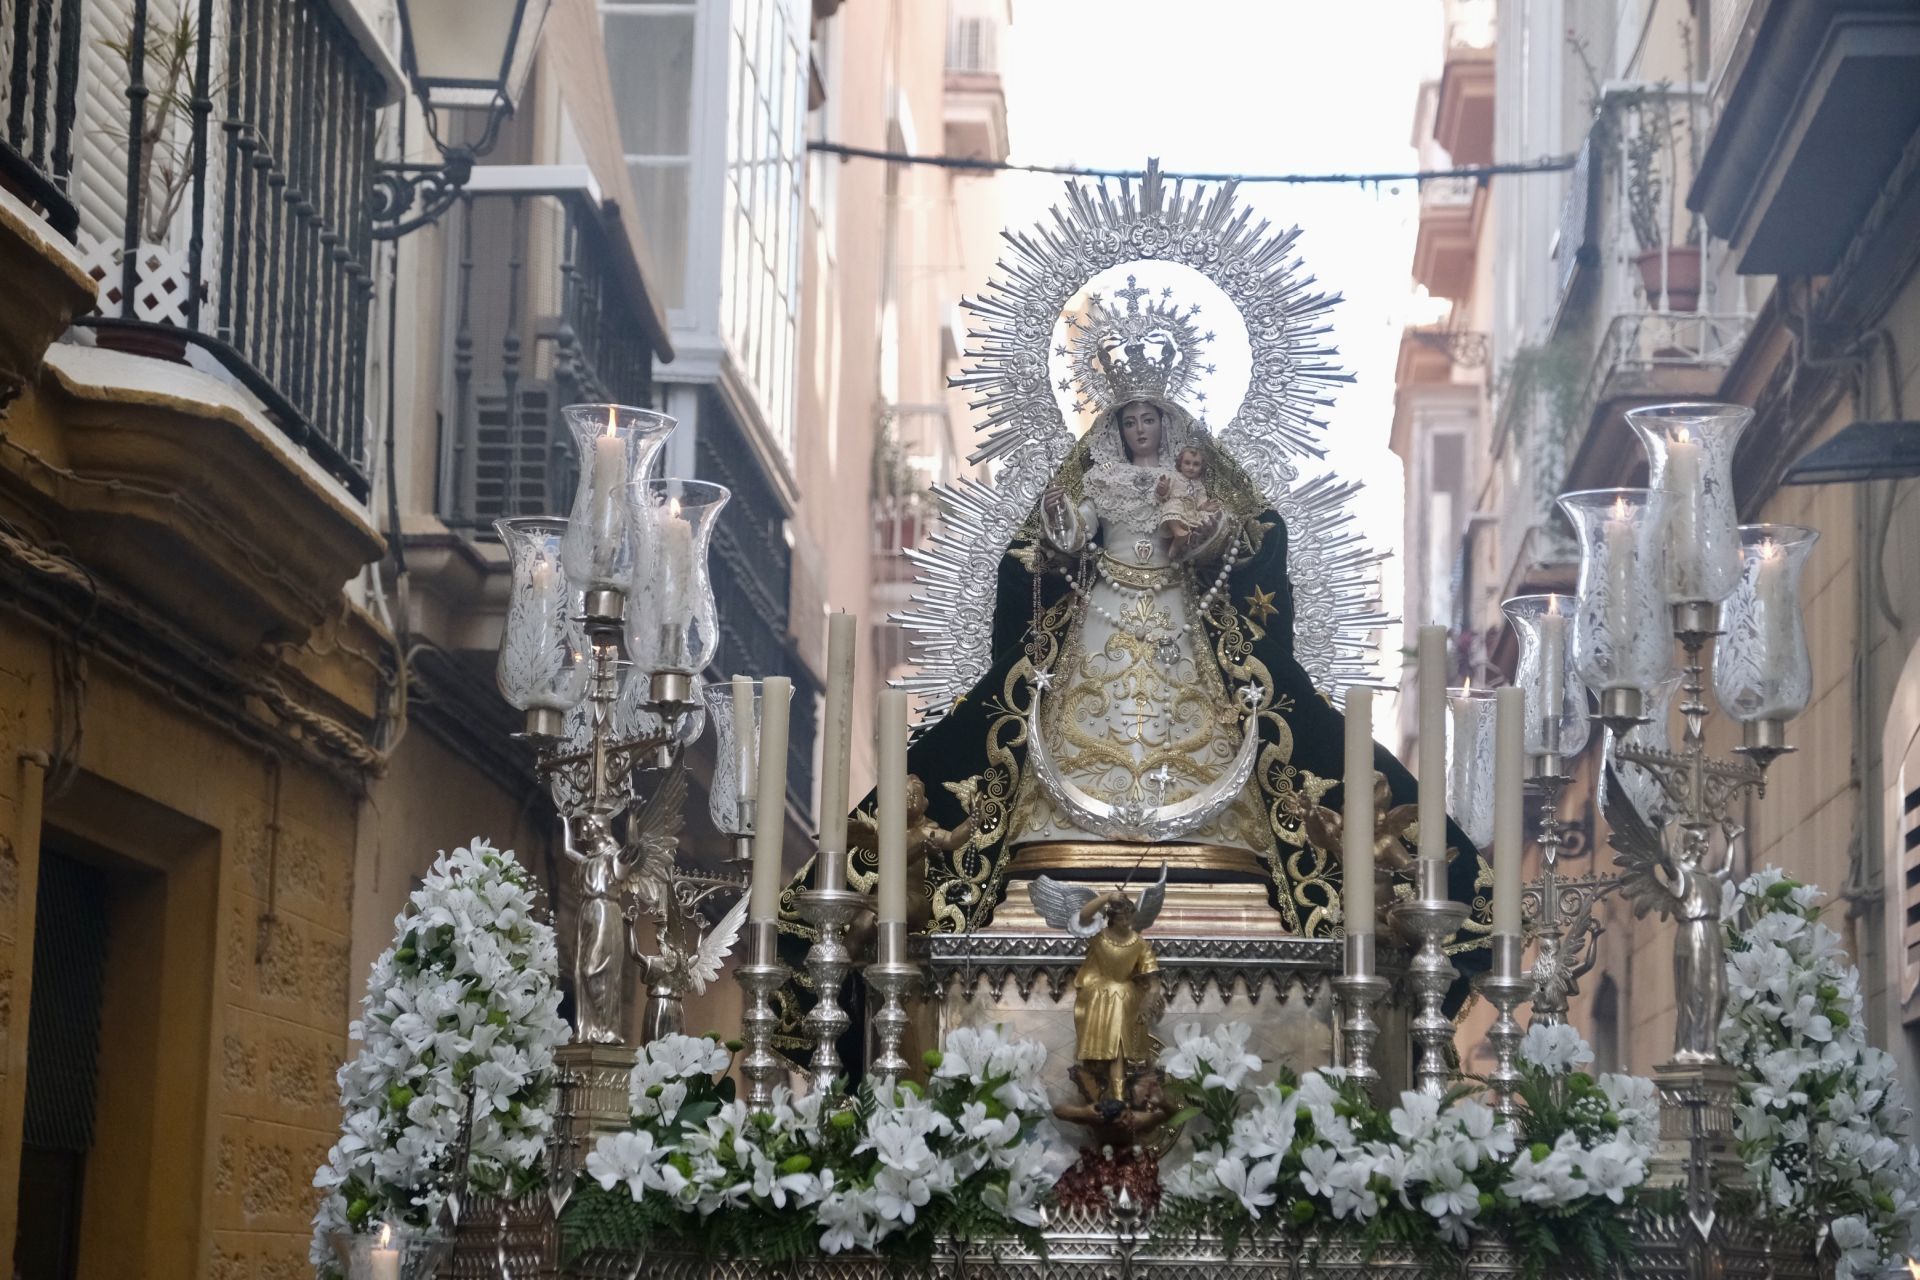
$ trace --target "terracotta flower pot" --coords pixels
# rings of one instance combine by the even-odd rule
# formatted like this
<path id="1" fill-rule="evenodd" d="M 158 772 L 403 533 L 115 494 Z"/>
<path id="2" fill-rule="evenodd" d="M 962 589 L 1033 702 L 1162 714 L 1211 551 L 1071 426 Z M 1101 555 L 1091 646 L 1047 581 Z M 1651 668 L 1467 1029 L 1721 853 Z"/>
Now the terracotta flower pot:
<path id="1" fill-rule="evenodd" d="M 1665 259 L 1666 310 L 1674 312 L 1691 312 L 1697 310 L 1700 293 L 1700 249 L 1696 246 L 1677 246 L 1646 250 L 1636 255 L 1633 260 L 1639 272 L 1649 303 L 1659 309 L 1662 287 L 1662 259 Z"/>

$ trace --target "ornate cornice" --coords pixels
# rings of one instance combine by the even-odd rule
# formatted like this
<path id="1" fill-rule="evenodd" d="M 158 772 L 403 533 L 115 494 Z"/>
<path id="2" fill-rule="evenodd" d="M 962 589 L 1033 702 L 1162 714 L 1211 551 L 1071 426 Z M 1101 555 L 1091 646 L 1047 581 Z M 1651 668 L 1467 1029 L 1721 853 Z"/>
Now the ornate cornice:
<path id="1" fill-rule="evenodd" d="M 1198 1001 L 1210 987 L 1228 998 L 1238 982 L 1255 1003 L 1268 991 L 1283 1003 L 1296 993 L 1309 1006 L 1320 997 L 1325 981 L 1340 970 L 1343 946 L 1339 939 L 1289 937 L 1231 938 L 1153 935 L 1152 942 L 1164 988 L 1170 996 L 1182 988 Z M 983 978 L 996 1001 L 1002 998 L 1010 981 L 1023 1001 L 1044 981 L 1048 998 L 1056 1002 L 1068 993 L 1085 953 L 1085 941 L 1065 934 L 933 934 L 928 941 L 934 984 L 943 996 L 954 991 L 971 991 Z"/>

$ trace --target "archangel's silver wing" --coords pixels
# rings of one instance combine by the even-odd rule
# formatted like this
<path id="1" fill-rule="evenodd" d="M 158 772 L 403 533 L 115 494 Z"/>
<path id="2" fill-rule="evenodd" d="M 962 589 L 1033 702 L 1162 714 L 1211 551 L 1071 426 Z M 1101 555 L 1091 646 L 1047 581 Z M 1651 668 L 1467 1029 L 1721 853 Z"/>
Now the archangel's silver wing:
<path id="1" fill-rule="evenodd" d="M 1168 865 L 1163 860 L 1158 881 L 1142 891 L 1136 907 L 1134 924 L 1137 930 L 1143 931 L 1152 925 L 1163 906 L 1168 879 Z"/>
<path id="2" fill-rule="evenodd" d="M 1035 909 L 1050 926 L 1066 930 L 1078 937 L 1091 937 L 1105 927 L 1105 911 L 1098 913 L 1089 924 L 1081 924 L 1081 910 L 1098 895 L 1096 890 L 1085 886 L 1061 884 L 1042 874 L 1029 885 L 1029 897 Z"/>
<path id="3" fill-rule="evenodd" d="M 1604 766 L 1608 775 L 1603 813 L 1610 827 L 1608 842 L 1616 854 L 1622 896 L 1631 904 L 1637 918 L 1653 912 L 1668 916 L 1676 907 L 1665 837 L 1636 809 L 1611 760 Z"/>
<path id="4" fill-rule="evenodd" d="M 693 994 L 703 994 L 709 983 L 718 978 L 724 959 L 730 954 L 744 923 L 748 906 L 748 895 L 743 895 L 721 920 L 705 933 L 688 961 L 687 982 Z"/>

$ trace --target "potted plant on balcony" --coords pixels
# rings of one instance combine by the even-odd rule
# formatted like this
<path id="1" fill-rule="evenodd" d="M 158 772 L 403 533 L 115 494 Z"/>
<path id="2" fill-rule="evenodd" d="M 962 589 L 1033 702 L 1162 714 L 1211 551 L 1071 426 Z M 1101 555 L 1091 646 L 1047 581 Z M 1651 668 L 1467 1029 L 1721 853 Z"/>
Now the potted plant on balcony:
<path id="1" fill-rule="evenodd" d="M 145 32 L 142 80 L 148 90 L 143 126 L 137 135 L 123 127 L 113 140 L 138 150 L 139 225 L 136 238 L 135 298 L 123 299 L 125 245 L 101 240 L 87 254 L 88 271 L 101 283 L 103 310 L 118 305 L 121 318 L 151 322 L 155 327 L 103 327 L 97 332 L 100 345 L 178 362 L 185 359 L 186 339 L 174 330 L 186 327 L 186 300 L 193 287 L 186 255 L 176 248 L 175 225 L 195 177 L 195 152 L 192 142 L 194 76 L 199 33 L 186 10 L 171 16 L 154 15 Z M 130 29 L 117 39 L 102 40 L 101 47 L 116 60 L 127 80 L 131 82 L 134 47 Z M 206 94 L 216 97 L 222 85 L 221 77 L 213 73 Z"/>
<path id="2" fill-rule="evenodd" d="M 1666 83 L 1628 97 L 1620 106 L 1634 110 L 1638 127 L 1621 135 L 1621 157 L 1625 172 L 1628 219 L 1641 250 L 1632 258 L 1653 309 L 1687 313 L 1697 309 L 1701 288 L 1701 257 L 1698 222 L 1689 215 L 1684 243 L 1669 243 L 1670 215 L 1665 203 L 1667 174 L 1678 173 L 1677 128 Z M 1663 291 L 1667 305 L 1660 307 Z M 1691 129 L 1687 141 L 1692 149 Z"/>

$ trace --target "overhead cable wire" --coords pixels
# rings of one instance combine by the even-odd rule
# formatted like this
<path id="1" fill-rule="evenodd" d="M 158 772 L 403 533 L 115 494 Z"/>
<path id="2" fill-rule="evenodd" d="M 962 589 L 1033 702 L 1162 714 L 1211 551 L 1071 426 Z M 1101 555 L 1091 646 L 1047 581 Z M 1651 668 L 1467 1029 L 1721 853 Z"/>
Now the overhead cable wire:
<path id="1" fill-rule="evenodd" d="M 1519 176 L 1562 172 L 1572 169 L 1577 158 L 1571 154 L 1518 162 L 1461 166 L 1447 169 L 1343 173 L 1284 173 L 1184 172 L 1161 171 L 1162 179 L 1195 181 L 1306 185 L 1376 185 L 1394 182 L 1422 182 L 1449 179 L 1483 180 L 1498 176 Z M 807 145 L 810 152 L 850 159 L 861 159 L 974 172 L 1021 172 L 1076 177 L 1141 179 L 1145 170 L 1013 163 L 968 157 L 916 154 L 812 139 Z"/>

